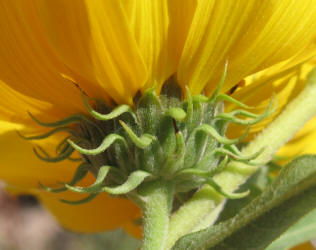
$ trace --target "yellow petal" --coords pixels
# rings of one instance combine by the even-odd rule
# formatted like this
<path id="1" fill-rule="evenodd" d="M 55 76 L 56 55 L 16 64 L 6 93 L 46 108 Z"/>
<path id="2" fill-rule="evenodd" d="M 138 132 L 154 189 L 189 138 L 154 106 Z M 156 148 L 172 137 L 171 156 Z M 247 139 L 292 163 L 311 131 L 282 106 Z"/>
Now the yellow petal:
<path id="1" fill-rule="evenodd" d="M 136 238 L 141 239 L 142 237 L 142 227 L 140 225 L 136 225 L 136 223 L 132 221 L 133 222 L 129 222 L 123 226 L 126 232 L 128 232 L 128 233 Z M 142 217 L 137 218 L 139 219 Z"/>
<path id="2" fill-rule="evenodd" d="M 315 250 L 315 247 L 309 242 L 305 242 L 307 243 L 304 243 L 290 249 L 291 250 Z"/>
<path id="3" fill-rule="evenodd" d="M 186 1 L 184 5 L 182 0 L 173 1 L 163 0 L 156 0 L 152 1 L 142 0 L 138 1 L 132 0 L 124 1 L 124 5 L 128 18 L 129 22 L 141 54 L 144 60 L 149 75 L 144 89 L 155 86 L 159 89 L 166 79 L 170 77 L 175 71 L 183 48 L 187 33 L 189 29 L 196 5 L 196 1 L 192 0 Z"/>
<path id="4" fill-rule="evenodd" d="M 68 115 L 66 110 L 57 107 L 50 103 L 39 100 L 25 95 L 13 89 L 0 80 L 0 120 L 5 121 L 12 122 L 10 123 L 20 124 L 18 130 L 28 130 L 29 132 L 38 131 L 42 131 L 43 127 L 38 126 L 31 118 L 28 112 L 32 113 L 34 116 L 43 121 L 55 121 L 64 117 Z M 72 111 L 68 109 L 68 111 L 72 113 Z M 4 127 L 0 125 L 1 129 Z"/>
<path id="5" fill-rule="evenodd" d="M 266 78 L 269 76 L 273 76 L 285 71 L 290 70 L 295 68 L 295 66 L 298 66 L 304 63 L 312 66 L 316 64 L 315 62 L 316 58 L 316 37 L 315 37 L 306 48 L 301 51 L 293 57 L 287 60 L 283 61 L 265 69 L 247 77 L 245 79 L 247 82 L 247 84 L 251 84 L 252 82 L 256 81 L 260 78 L 264 77 Z"/>
<path id="6" fill-rule="evenodd" d="M 298 93 L 302 90 L 305 85 L 307 75 L 314 66 L 314 64 L 309 63 L 305 63 L 280 72 L 276 70 L 280 68 L 278 64 L 275 70 L 273 67 L 261 74 L 257 74 L 245 79 L 249 82 L 244 87 L 232 94 L 232 97 L 254 108 L 249 111 L 259 114 L 263 113 L 269 104 L 271 100 L 275 107 L 275 111 L 262 121 L 252 126 L 250 132 L 248 139 L 251 139 L 255 134 L 259 132 L 271 122 L 285 107 L 292 99 L 296 97 Z M 245 126 L 231 125 L 228 130 L 229 137 L 233 137 L 240 136 L 245 130 Z M 227 113 L 228 112 L 236 108 L 236 106 L 228 103 L 226 109 Z"/>
<path id="7" fill-rule="evenodd" d="M 36 157 L 33 151 L 33 145 L 19 137 L 16 131 L 11 131 L 1 134 L 0 139 L 1 160 L 0 175 L 0 179 L 11 185 L 23 188 L 35 188 L 39 187 L 39 182 L 40 182 L 46 185 L 56 185 L 58 181 L 68 182 L 75 171 L 76 164 L 66 161 L 57 164 L 47 163 L 40 160 Z"/>
<path id="8" fill-rule="evenodd" d="M 131 202 L 126 199 L 112 198 L 105 194 L 101 194 L 94 200 L 88 203 L 82 205 L 74 206 L 66 204 L 60 202 L 59 199 L 75 200 L 81 199 L 86 195 L 78 194 L 69 191 L 64 193 L 52 194 L 38 188 L 40 182 L 48 186 L 58 186 L 58 182 L 69 182 L 74 172 L 77 163 L 66 161 L 50 164 L 40 160 L 33 154 L 32 145 L 18 137 L 15 131 L 1 134 L 0 139 L 1 160 L 0 165 L 0 179 L 5 181 L 11 190 L 18 190 L 19 193 L 30 193 L 36 195 L 42 202 L 55 216 L 62 225 L 66 228 L 82 232 L 90 232 L 106 230 L 123 226 L 136 218 L 140 217 L 139 209 Z M 80 185 L 88 185 L 94 180 L 92 175 L 80 182 Z M 8 130 L 11 125 L 2 123 L 0 131 Z"/>
<path id="9" fill-rule="evenodd" d="M 316 117 L 315 117 L 307 123 L 305 125 L 295 136 L 294 138 L 278 151 L 277 155 L 283 157 L 290 157 L 290 158 L 305 154 L 316 154 Z"/>
<path id="10" fill-rule="evenodd" d="M 61 111 L 63 110 L 62 114 L 67 114 L 82 111 L 83 107 L 79 91 L 76 86 L 60 75 L 60 69 L 65 67 L 54 55 L 43 31 L 35 1 L 20 1 L 0 2 L 0 55 L 0 80 L 10 87 L 28 97 L 52 104 Z"/>
<path id="11" fill-rule="evenodd" d="M 19 124 L 11 123 L 12 122 L 2 121 L 0 119 L 0 137 L 3 133 L 4 134 L 13 130 L 21 130 L 19 129 L 23 128 L 23 126 Z"/>
<path id="12" fill-rule="evenodd" d="M 133 96 L 138 89 L 142 87 L 146 80 L 147 76 L 146 70 L 138 50 L 137 45 L 129 26 L 121 1 L 106 1 L 98 0 L 76 1 L 69 1 L 57 0 L 55 1 L 39 1 L 38 4 L 45 31 L 52 47 L 59 59 L 69 67 L 70 72 L 62 72 L 66 75 L 70 75 L 90 96 L 104 98 L 108 95 L 112 97 L 116 102 L 120 103 L 124 102 L 130 103 Z"/>
<path id="13" fill-rule="evenodd" d="M 228 1 L 199 1 L 192 23 L 180 62 L 178 73 L 178 81 L 183 85 L 189 85 L 193 93 L 199 93 L 205 88 L 207 94 L 210 94 L 217 84 L 222 74 L 225 62 L 229 61 L 228 73 L 224 90 L 225 92 L 245 77 L 279 62 L 288 59 L 298 53 L 309 45 L 315 33 L 316 21 L 315 1 L 305 0 L 300 1 L 292 0 L 258 1 L 254 0 L 243 1 L 226 0 Z"/>
<path id="14" fill-rule="evenodd" d="M 112 198 L 106 194 L 100 194 L 93 200 L 87 203 L 80 205 L 70 205 L 60 202 L 60 199 L 74 200 L 83 199 L 83 195 L 68 191 L 61 194 L 54 194 L 43 192 L 37 194 L 40 200 L 48 210 L 50 210 L 61 224 L 68 229 L 80 232 L 95 232 L 108 230 L 120 227 L 124 227 L 124 225 L 129 225 L 129 222 L 141 216 L 140 211 L 131 201 L 121 198 Z M 126 228 L 130 230 L 130 227 Z"/>

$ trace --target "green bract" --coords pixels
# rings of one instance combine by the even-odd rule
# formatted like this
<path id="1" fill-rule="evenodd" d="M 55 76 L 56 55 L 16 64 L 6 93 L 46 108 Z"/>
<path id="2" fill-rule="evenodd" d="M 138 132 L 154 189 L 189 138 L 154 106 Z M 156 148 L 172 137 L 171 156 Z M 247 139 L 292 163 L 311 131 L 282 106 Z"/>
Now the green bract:
<path id="1" fill-rule="evenodd" d="M 106 192 L 115 195 L 125 195 L 137 201 L 141 196 L 136 189 L 148 182 L 163 180 L 172 183 L 174 193 L 181 193 L 180 197 L 188 197 L 191 191 L 199 188 L 204 184 L 210 185 L 221 194 L 230 198 L 240 198 L 246 196 L 247 192 L 235 194 L 227 192 L 213 180 L 213 176 L 223 170 L 231 159 L 253 165 L 259 164 L 254 160 L 261 153 L 262 149 L 251 155 L 242 155 L 238 148 L 238 144 L 246 137 L 250 126 L 260 121 L 271 113 L 271 102 L 264 114 L 257 115 L 244 110 L 237 110 L 230 113 L 225 113 L 223 100 L 234 102 L 243 107 L 248 107 L 224 94 L 219 94 L 220 86 L 211 98 L 200 95 L 191 96 L 189 91 L 184 99 L 180 88 L 174 82 L 170 81 L 164 85 L 159 97 L 153 88 L 136 97 L 134 101 L 136 107 L 132 108 L 127 105 L 122 105 L 113 109 L 99 100 L 89 99 L 82 93 L 84 103 L 92 117 L 81 115 L 74 115 L 55 123 L 46 123 L 39 121 L 31 115 L 37 123 L 43 126 L 56 128 L 44 135 L 28 137 L 23 136 L 24 139 L 44 139 L 55 133 L 63 130 L 71 134 L 56 147 L 57 157 L 51 157 L 40 147 L 35 152 L 38 157 L 46 161 L 55 162 L 67 159 L 78 160 L 70 158 L 75 149 L 82 155 L 82 161 L 73 179 L 59 188 L 53 188 L 45 187 L 48 191 L 57 192 L 68 190 L 88 194 L 86 199 L 79 201 L 63 201 L 73 204 L 78 204 L 89 201 L 99 193 Z M 244 135 L 235 139 L 230 139 L 224 136 L 229 123 L 235 123 L 244 125 L 248 127 Z M 88 187 L 75 186 L 77 182 L 83 178 L 88 171 L 95 175 L 96 179 L 95 183 Z M 225 77 L 224 73 L 222 83 Z"/>

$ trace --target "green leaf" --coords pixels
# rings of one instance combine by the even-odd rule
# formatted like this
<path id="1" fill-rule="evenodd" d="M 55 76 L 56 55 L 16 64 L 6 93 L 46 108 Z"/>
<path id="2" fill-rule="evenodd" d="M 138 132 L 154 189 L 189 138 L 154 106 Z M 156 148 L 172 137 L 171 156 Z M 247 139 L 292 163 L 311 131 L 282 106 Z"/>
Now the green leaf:
<path id="1" fill-rule="evenodd" d="M 173 248 L 175 250 L 179 249 L 194 250 L 204 248 L 209 248 L 219 250 L 225 250 L 234 249 L 238 250 L 253 249 L 257 250 L 264 249 L 274 240 L 278 237 L 300 218 L 316 207 L 316 156 L 303 156 L 294 160 L 280 171 L 279 175 L 272 184 L 265 189 L 261 194 L 245 207 L 234 217 L 219 224 L 200 231 L 185 236 L 179 239 Z"/>
<path id="2" fill-rule="evenodd" d="M 103 183 L 106 178 L 108 173 L 112 167 L 108 166 L 103 166 L 101 167 L 100 168 L 97 177 L 94 183 L 91 185 L 87 187 L 74 186 L 67 184 L 65 184 L 65 187 L 70 190 L 74 192 L 83 193 L 98 193 L 102 191 L 102 187 Z"/>
<path id="3" fill-rule="evenodd" d="M 223 210 L 219 216 L 218 220 L 217 218 L 217 223 L 222 222 L 234 216 L 244 207 L 248 204 L 259 195 L 260 195 L 265 188 L 271 183 L 268 176 L 269 172 L 269 171 L 268 167 L 264 166 L 258 169 L 247 181 L 247 182 L 240 186 L 236 191 L 237 192 L 243 192 L 247 190 L 250 190 L 250 194 L 247 196 L 241 199 L 228 199 Z"/>
<path id="4" fill-rule="evenodd" d="M 301 219 L 281 236 L 281 237 L 276 240 L 270 245 L 265 249 L 267 250 L 284 250 L 288 249 L 297 245 L 311 240 L 316 238 L 316 209 L 314 209 L 314 210 L 305 216 Z"/>
<path id="5" fill-rule="evenodd" d="M 121 124 L 125 131 L 136 146 L 143 149 L 147 147 L 151 144 L 153 140 L 156 140 L 155 136 L 153 136 L 149 134 L 144 134 L 140 137 L 137 136 L 133 131 L 127 124 L 120 120 L 120 124 Z"/>
<path id="6" fill-rule="evenodd" d="M 121 136 L 116 134 L 108 134 L 103 140 L 103 141 L 97 148 L 93 149 L 87 149 L 83 148 L 75 143 L 71 140 L 69 139 L 67 140 L 68 142 L 74 149 L 82 154 L 89 155 L 96 155 L 102 153 L 107 149 L 116 141 L 120 141 L 124 143 L 126 143 L 125 139 Z"/>
<path id="7" fill-rule="evenodd" d="M 118 106 L 111 111 L 110 113 L 106 114 L 102 114 L 93 109 L 89 104 L 89 102 L 85 96 L 85 95 L 82 91 L 81 93 L 83 102 L 89 113 L 95 118 L 102 121 L 106 121 L 114 119 L 118 117 L 124 113 L 128 112 L 129 113 L 133 116 L 135 120 L 137 119 L 135 114 L 131 107 L 130 106 L 125 104 Z"/>
<path id="8" fill-rule="evenodd" d="M 171 108 L 167 110 L 165 114 L 166 114 L 166 115 L 171 117 L 177 121 L 181 121 L 185 119 L 186 115 L 186 113 L 183 109 L 179 108 L 175 107 L 177 108 Z"/>
<path id="9" fill-rule="evenodd" d="M 104 187 L 103 189 L 104 191 L 114 195 L 126 194 L 127 193 L 138 187 L 147 177 L 151 176 L 151 174 L 147 172 L 139 170 L 136 171 L 131 173 L 131 174 L 123 184 L 119 186 L 113 187 Z"/>

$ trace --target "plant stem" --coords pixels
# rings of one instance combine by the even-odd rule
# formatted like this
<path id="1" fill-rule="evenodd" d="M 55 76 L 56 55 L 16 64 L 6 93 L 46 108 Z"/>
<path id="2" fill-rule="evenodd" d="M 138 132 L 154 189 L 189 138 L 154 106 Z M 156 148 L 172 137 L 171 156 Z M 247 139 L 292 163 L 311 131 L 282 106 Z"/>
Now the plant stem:
<path id="1" fill-rule="evenodd" d="M 169 228 L 170 228 L 165 249 L 171 249 L 177 239 L 189 232 L 193 230 L 195 226 L 203 221 L 209 212 L 217 206 L 222 200 L 222 196 L 217 193 L 211 186 L 206 186 L 195 194 L 194 197 L 183 206 L 172 216 L 170 221 Z"/>
<path id="2" fill-rule="evenodd" d="M 264 151 L 255 160 L 264 164 L 269 162 L 278 149 L 288 142 L 303 125 L 316 114 L 316 68 L 308 76 L 306 87 L 295 99 L 290 102 L 282 113 L 264 130 L 241 151 L 246 155 L 254 153 L 264 147 Z M 183 205 L 171 218 L 170 223 L 170 232 L 168 238 L 168 246 L 170 247 L 182 236 L 193 231 L 200 230 L 212 224 L 205 225 L 205 221 L 214 223 L 220 212 L 225 202 L 225 197 L 219 195 L 209 194 L 209 204 L 214 204 L 207 209 L 195 215 L 194 225 L 179 222 L 179 217 L 186 218 L 190 216 L 191 211 L 205 204 L 205 196 L 201 199 L 195 199 L 200 196 L 200 192 L 205 192 L 203 187 L 200 191 L 196 193 L 192 200 Z M 231 162 L 227 168 L 222 172 L 214 177 L 214 180 L 225 190 L 230 192 L 235 190 L 249 178 L 259 167 L 251 166 L 238 162 Z"/>
<path id="3" fill-rule="evenodd" d="M 164 249 L 166 240 L 168 233 L 169 217 L 171 209 L 173 193 L 173 184 L 169 182 L 161 180 L 153 181 L 154 182 L 147 183 L 141 187 L 140 193 L 144 198 L 143 212 L 144 226 L 144 236 L 143 241 L 142 250 L 160 250 Z"/>

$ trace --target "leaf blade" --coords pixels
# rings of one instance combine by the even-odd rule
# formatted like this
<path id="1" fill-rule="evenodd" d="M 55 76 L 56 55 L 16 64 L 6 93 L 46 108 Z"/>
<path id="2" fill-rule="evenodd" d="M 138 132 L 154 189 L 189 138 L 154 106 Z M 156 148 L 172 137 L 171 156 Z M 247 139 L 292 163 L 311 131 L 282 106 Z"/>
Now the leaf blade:
<path id="1" fill-rule="evenodd" d="M 234 217 L 224 222 L 192 234 L 186 235 L 179 240 L 173 248 L 174 250 L 181 249 L 198 249 L 204 247 L 211 247 L 218 250 L 238 249 L 242 250 L 247 249 L 263 249 L 301 217 L 311 210 L 316 207 L 316 156 L 303 156 L 294 160 L 283 169 L 273 183 L 260 195 L 244 208 Z"/>
<path id="2" fill-rule="evenodd" d="M 301 219 L 281 236 L 266 248 L 266 250 L 283 250 L 288 249 L 297 245 L 311 240 L 316 238 L 316 209 L 315 209 L 309 213 Z"/>

